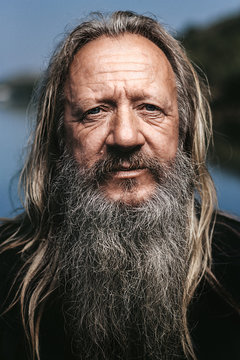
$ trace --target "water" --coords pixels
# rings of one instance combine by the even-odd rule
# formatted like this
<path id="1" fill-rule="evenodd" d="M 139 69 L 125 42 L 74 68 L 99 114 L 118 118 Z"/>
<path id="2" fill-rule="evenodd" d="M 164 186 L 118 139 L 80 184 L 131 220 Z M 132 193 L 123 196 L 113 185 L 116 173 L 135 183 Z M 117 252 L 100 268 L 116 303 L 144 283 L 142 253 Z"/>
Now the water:
<path id="1" fill-rule="evenodd" d="M 0 217 L 13 216 L 14 214 L 14 210 L 19 204 L 17 196 L 17 179 L 16 174 L 21 168 L 24 160 L 23 155 L 23 148 L 26 146 L 28 130 L 28 123 L 25 114 L 22 113 L 4 110 L 0 110 L 0 193 Z M 215 182 L 218 194 L 219 206 L 221 209 L 240 216 L 240 177 L 235 176 L 217 167 L 210 169 L 212 175 Z M 12 180 L 12 191 L 10 191 L 10 186 Z"/>
<path id="2" fill-rule="evenodd" d="M 214 181 L 218 196 L 219 208 L 235 215 L 240 216 L 240 177 L 237 176 L 223 170 L 219 167 L 210 167 L 210 171 Z"/>
<path id="3" fill-rule="evenodd" d="M 5 110 L 0 109 L 0 217 L 4 217 L 14 215 L 13 211 L 19 204 L 17 193 L 17 175 L 22 166 L 24 161 L 23 152 L 24 146 L 26 146 L 28 134 L 28 124 L 25 113 Z"/>

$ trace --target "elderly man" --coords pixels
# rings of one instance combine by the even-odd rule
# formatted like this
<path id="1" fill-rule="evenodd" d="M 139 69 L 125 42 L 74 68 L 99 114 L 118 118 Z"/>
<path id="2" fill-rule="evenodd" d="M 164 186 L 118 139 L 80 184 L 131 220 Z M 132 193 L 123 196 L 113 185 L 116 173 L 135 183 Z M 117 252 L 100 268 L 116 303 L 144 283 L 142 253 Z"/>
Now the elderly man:
<path id="1" fill-rule="evenodd" d="M 108 359 L 239 359 L 240 320 L 238 314 L 239 286 L 237 285 L 239 260 L 239 222 L 216 213 L 214 187 L 205 165 L 207 144 L 210 132 L 210 116 L 205 90 L 181 47 L 155 20 L 129 12 L 117 12 L 108 17 L 97 16 L 79 25 L 65 40 L 53 55 L 39 91 L 36 126 L 31 149 L 20 179 L 24 196 L 24 212 L 13 220 L 4 220 L 1 229 L 1 287 L 0 358 L 12 360 L 27 359 Z"/>

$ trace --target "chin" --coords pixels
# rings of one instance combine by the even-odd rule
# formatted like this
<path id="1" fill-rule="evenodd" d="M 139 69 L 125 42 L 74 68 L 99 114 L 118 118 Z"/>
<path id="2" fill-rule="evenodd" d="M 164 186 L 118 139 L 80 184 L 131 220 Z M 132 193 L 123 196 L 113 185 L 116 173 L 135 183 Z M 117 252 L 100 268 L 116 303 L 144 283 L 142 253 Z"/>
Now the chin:
<path id="1" fill-rule="evenodd" d="M 131 206 L 138 206 L 149 200 L 153 195 L 154 194 L 155 186 L 147 187 L 144 188 L 136 186 L 132 188 L 117 189 L 114 191 L 113 189 L 109 190 L 106 187 L 104 190 L 104 194 L 106 198 L 112 202 L 120 203 L 123 204 Z"/>

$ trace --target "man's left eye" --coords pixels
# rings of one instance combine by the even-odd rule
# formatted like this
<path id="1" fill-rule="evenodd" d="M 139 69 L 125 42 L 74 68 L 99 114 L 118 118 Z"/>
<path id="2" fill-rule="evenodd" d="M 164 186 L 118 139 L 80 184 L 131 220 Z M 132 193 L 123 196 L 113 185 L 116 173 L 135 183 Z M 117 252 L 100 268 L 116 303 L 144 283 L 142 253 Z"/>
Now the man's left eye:
<path id="1" fill-rule="evenodd" d="M 98 114 L 100 112 L 101 108 L 100 107 L 97 107 L 93 108 L 87 111 L 87 114 Z"/>
<path id="2" fill-rule="evenodd" d="M 160 108 L 154 105 L 150 104 L 145 104 L 145 109 L 148 111 L 159 111 L 160 109 Z"/>

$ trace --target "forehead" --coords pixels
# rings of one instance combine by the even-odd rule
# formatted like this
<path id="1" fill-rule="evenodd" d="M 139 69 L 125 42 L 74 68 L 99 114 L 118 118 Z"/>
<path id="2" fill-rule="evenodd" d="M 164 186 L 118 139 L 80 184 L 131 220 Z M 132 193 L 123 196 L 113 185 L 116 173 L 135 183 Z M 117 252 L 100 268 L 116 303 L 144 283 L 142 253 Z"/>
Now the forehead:
<path id="1" fill-rule="evenodd" d="M 123 81 L 127 82 L 137 80 L 146 81 L 154 81 L 155 77 L 165 82 L 175 82 L 175 77 L 171 66 L 163 51 L 148 39 L 142 36 L 134 34 L 124 34 L 115 38 L 103 36 L 86 44 L 75 56 L 70 68 L 68 80 L 74 85 L 75 82 L 78 86 L 92 83 L 96 84 L 109 83 L 116 81 Z"/>

